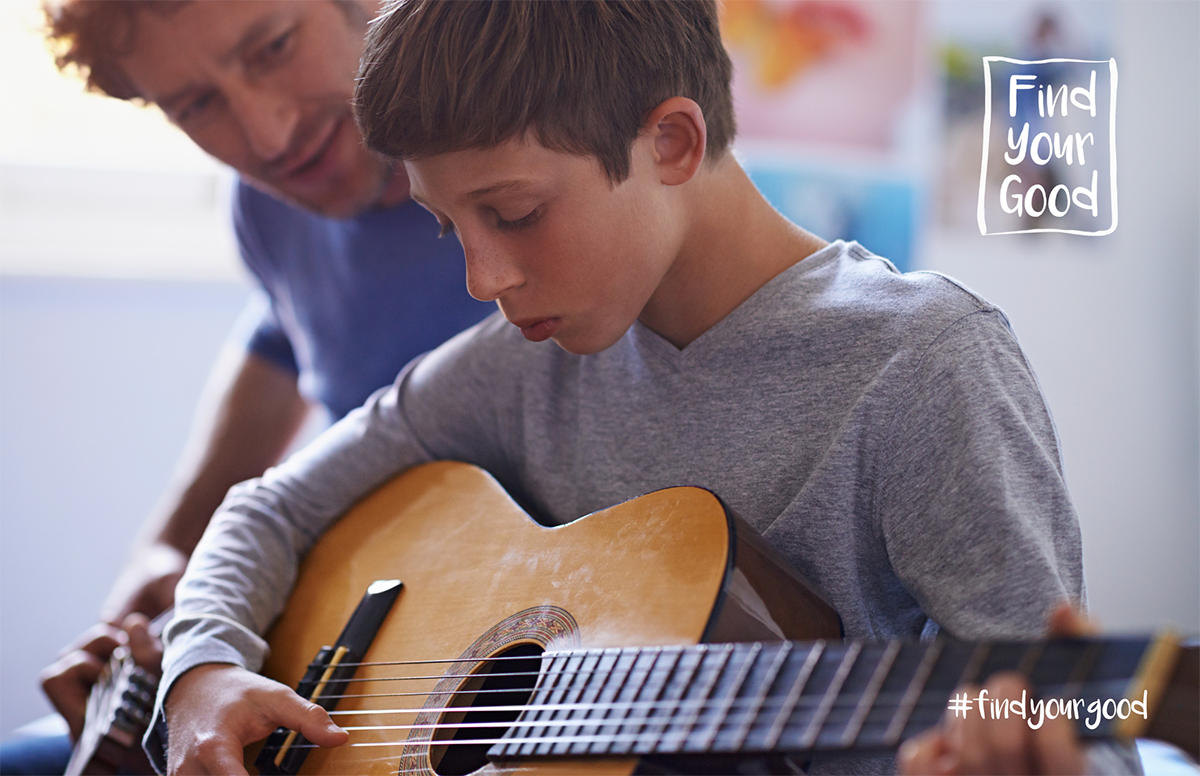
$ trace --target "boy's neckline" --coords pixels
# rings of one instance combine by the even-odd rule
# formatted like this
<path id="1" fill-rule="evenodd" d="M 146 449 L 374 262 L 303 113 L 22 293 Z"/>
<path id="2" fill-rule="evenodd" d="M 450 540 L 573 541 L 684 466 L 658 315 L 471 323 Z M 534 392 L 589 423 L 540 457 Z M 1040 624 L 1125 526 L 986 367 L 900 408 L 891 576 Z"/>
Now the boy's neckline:
<path id="1" fill-rule="evenodd" d="M 682 348 L 677 346 L 640 321 L 635 321 L 629 333 L 637 347 L 676 363 L 686 360 L 700 359 L 715 348 L 719 348 L 725 340 L 724 332 L 735 327 L 757 308 L 768 303 L 775 293 L 797 275 L 806 274 L 824 266 L 844 253 L 855 243 L 839 239 L 829 243 L 791 265 L 766 282 L 727 315 Z"/>

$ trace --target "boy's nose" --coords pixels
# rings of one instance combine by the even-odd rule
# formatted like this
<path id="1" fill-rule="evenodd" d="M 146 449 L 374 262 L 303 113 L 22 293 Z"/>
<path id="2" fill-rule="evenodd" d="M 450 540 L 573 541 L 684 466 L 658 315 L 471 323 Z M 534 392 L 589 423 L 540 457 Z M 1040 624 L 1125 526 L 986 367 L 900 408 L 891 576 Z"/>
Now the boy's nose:
<path id="1" fill-rule="evenodd" d="M 477 300 L 487 302 L 496 301 L 503 297 L 508 291 L 521 285 L 524 279 L 519 269 L 505 252 L 474 246 L 464 240 L 464 252 L 466 259 L 466 277 L 468 293 Z"/>

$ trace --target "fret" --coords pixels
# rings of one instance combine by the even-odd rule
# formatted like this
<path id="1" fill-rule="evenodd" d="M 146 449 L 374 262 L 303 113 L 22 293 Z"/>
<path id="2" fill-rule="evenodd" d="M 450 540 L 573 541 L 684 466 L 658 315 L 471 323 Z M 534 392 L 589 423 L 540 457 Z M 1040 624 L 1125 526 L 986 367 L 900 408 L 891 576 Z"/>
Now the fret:
<path id="1" fill-rule="evenodd" d="M 808 750 L 812 748 L 831 709 L 841 688 L 863 647 L 862 642 L 851 642 L 847 648 L 832 680 L 823 695 L 817 709 L 800 739 L 800 746 L 802 750 Z"/>
<path id="2" fill-rule="evenodd" d="M 1082 640 L 1076 641 L 1055 641 L 1044 646 L 1039 660 L 1029 674 L 1029 681 L 1039 688 L 1039 693 L 1045 697 L 1075 698 L 1082 687 L 1082 681 L 1072 682 L 1072 677 L 1085 677 L 1098 656 L 1093 650 L 1089 655 L 1090 644 Z"/>
<path id="3" fill-rule="evenodd" d="M 927 645 L 912 678 L 905 690 L 896 712 L 892 717 L 884 733 L 884 745 L 889 747 L 898 745 L 909 718 L 941 652 L 945 642 L 941 639 L 936 639 Z"/>
<path id="4" fill-rule="evenodd" d="M 607 754 L 627 754 L 631 752 L 634 740 L 630 735 L 627 720 L 639 696 L 642 692 L 646 680 L 658 656 L 658 649 L 642 649 L 636 651 L 636 658 L 622 689 L 615 699 L 613 711 L 609 717 L 610 725 L 613 729 L 609 740 L 603 743 L 601 751 Z"/>
<path id="5" fill-rule="evenodd" d="M 933 668 L 908 719 L 900 739 L 904 740 L 937 725 L 945 714 L 948 700 L 956 688 L 960 686 L 960 678 L 968 672 L 972 658 L 980 654 L 974 645 L 949 638 L 942 638 L 943 644 Z"/>
<path id="6" fill-rule="evenodd" d="M 731 751 L 739 751 L 745 746 L 751 730 L 757 721 L 772 687 L 781 669 L 785 663 L 792 649 L 790 641 L 771 648 L 776 652 L 774 658 L 770 663 L 763 678 L 758 682 L 759 690 L 744 714 L 742 722 L 734 732 Z"/>
<path id="7" fill-rule="evenodd" d="M 978 643 L 973 650 L 969 661 L 954 686 L 976 684 L 984 668 L 985 663 L 993 648 L 993 644 L 983 643 Z"/>
<path id="8" fill-rule="evenodd" d="M 890 641 L 887 646 L 866 689 L 863 693 L 851 719 L 841 739 L 842 746 L 849 747 L 854 743 L 865 722 L 867 716 L 879 696 L 880 689 L 892 666 L 900 649 L 900 643 L 896 641 Z"/>
<path id="9" fill-rule="evenodd" d="M 1027 677 L 1032 676 L 1034 668 L 1040 658 L 1045 647 L 1045 642 L 1033 642 L 1027 648 L 1026 653 L 1023 657 L 1021 662 L 1016 669 L 1017 672 Z"/>
<path id="10" fill-rule="evenodd" d="M 748 653 L 746 649 L 740 645 L 734 649 L 733 655 L 736 659 L 734 663 L 735 672 L 725 692 L 720 693 L 720 702 L 705 715 L 712 717 L 707 726 L 707 730 L 702 737 L 702 748 L 706 751 L 711 751 L 713 743 L 722 725 L 735 698 L 761 649 L 761 644 L 754 643 Z"/>
<path id="11" fill-rule="evenodd" d="M 664 657 L 669 656 L 669 662 L 662 666 L 663 680 L 656 692 L 654 702 L 644 711 L 643 716 L 646 721 L 641 739 L 636 749 L 639 753 L 662 752 L 662 742 L 668 726 L 679 712 L 678 706 L 680 699 L 686 691 L 691 675 L 695 668 L 693 659 L 691 666 L 686 659 L 681 667 L 681 657 L 696 650 L 677 648 L 669 648 L 663 652 Z"/>
<path id="12" fill-rule="evenodd" d="M 728 752 L 742 751 L 747 737 L 758 719 L 761 706 L 769 693 L 779 668 L 777 664 L 780 658 L 786 658 L 787 650 L 783 644 L 762 644 L 760 650 L 752 650 L 748 671 L 735 695 L 715 738 L 712 746 L 715 751 Z"/>
<path id="13" fill-rule="evenodd" d="M 1132 690 L 1136 692 L 1136 677 L 1143 658 L 1151 644 L 1146 638 L 1130 638 L 1106 639 L 1084 686 L 1084 694 L 1090 700 L 1120 699 Z M 1111 734 L 1119 719 L 1108 720 L 1102 718 L 1095 730 L 1079 727 L 1081 735 L 1092 737 L 1106 736 Z M 1155 699 L 1152 694 L 1148 699 L 1152 705 L 1163 699 Z M 1159 716 L 1168 713 L 1166 709 L 1160 709 Z"/>
<path id="14" fill-rule="evenodd" d="M 996 642 L 991 645 L 986 658 L 978 671 L 978 677 L 987 678 L 999 672 L 1011 672 L 1026 673 L 1021 670 L 1021 666 L 1031 667 L 1028 644 L 1016 642 Z"/>
<path id="15" fill-rule="evenodd" d="M 853 664 L 849 668 L 813 745 L 816 750 L 836 750 L 844 748 L 843 740 L 846 736 L 858 707 L 858 701 L 868 689 L 876 674 L 878 666 L 887 651 L 887 642 L 864 642 Z"/>
<path id="16" fill-rule="evenodd" d="M 815 642 L 805 655 L 804 661 L 796 675 L 774 721 L 768 731 L 764 743 L 764 749 L 769 751 L 774 749 L 778 743 L 788 721 L 796 708 L 805 687 L 824 651 L 825 647 L 825 642 Z"/>
<path id="17" fill-rule="evenodd" d="M 669 719 L 660 735 L 660 742 L 657 751 L 663 753 L 681 752 L 689 729 L 687 721 L 693 717 L 687 697 L 692 687 L 699 684 L 696 680 L 696 675 L 705 654 L 702 648 L 682 650 L 678 665 L 671 683 L 664 694 L 664 698 L 673 706 Z"/>
<path id="18" fill-rule="evenodd" d="M 547 695 L 545 703 L 553 708 L 563 702 L 573 683 L 574 677 L 584 658 L 579 652 L 569 653 L 561 663 L 557 672 L 558 678 Z M 539 743 L 526 744 L 527 749 L 521 753 L 525 754 L 547 755 L 551 753 L 552 743 L 543 740 Z M 548 724 L 531 727 L 530 735 L 531 739 L 545 739 L 551 737 L 556 727 Z M 561 710 L 556 708 L 540 709 L 536 720 L 541 721 L 552 722 Z"/>
<path id="19" fill-rule="evenodd" d="M 640 755 L 652 751 L 659 734 L 649 724 L 649 719 L 657 712 L 658 702 L 678 659 L 679 648 L 665 648 L 658 651 L 647 680 L 637 698 L 633 716 L 637 721 L 630 731 L 637 737 L 632 750 Z"/>
<path id="20" fill-rule="evenodd" d="M 577 665 L 573 674 L 569 679 L 564 693 L 560 702 L 570 707 L 556 710 L 552 717 L 556 721 L 563 721 L 564 725 L 552 726 L 547 733 L 547 737 L 561 739 L 552 743 L 542 744 L 545 754 L 564 755 L 569 753 L 571 744 L 577 736 L 580 728 L 579 720 L 587 715 L 587 710 L 579 705 L 583 700 L 584 691 L 591 682 L 593 673 L 600 659 L 599 653 L 593 651 L 582 653 L 582 659 Z"/>
<path id="21" fill-rule="evenodd" d="M 599 650 L 597 663 L 593 675 L 600 677 L 599 681 L 590 681 L 586 691 L 581 698 L 581 702 L 587 704 L 582 726 L 579 731 L 579 739 L 570 744 L 569 754 L 586 754 L 591 744 L 589 740 L 598 735 L 603 720 L 607 713 L 605 697 L 609 686 L 614 677 L 620 654 L 616 649 Z"/>
<path id="22" fill-rule="evenodd" d="M 637 650 L 611 650 L 616 656 L 615 665 L 611 675 L 602 688 L 598 697 L 601 713 L 592 719 L 597 723 L 597 732 L 606 728 L 614 727 L 614 723 L 608 722 L 615 711 L 616 699 L 624 689 L 638 655 Z M 587 754 L 600 754 L 606 752 L 609 746 L 612 732 L 608 732 L 605 737 L 591 742 L 581 742 Z"/>
<path id="23" fill-rule="evenodd" d="M 726 644 L 713 647 L 704 647 L 700 671 L 701 676 L 707 677 L 704 681 L 697 684 L 697 692 L 685 698 L 689 703 L 690 711 L 682 720 L 679 733 L 686 739 L 676 751 L 689 751 L 700 752 L 704 751 L 693 736 L 702 717 L 708 707 L 708 703 L 734 651 L 733 645 Z"/>
<path id="24" fill-rule="evenodd" d="M 557 685 L 563 680 L 562 669 L 569 659 L 569 653 L 543 654 L 544 668 L 527 707 L 520 718 L 523 723 L 536 721 L 550 714 L 546 708 Z M 505 735 L 506 740 L 501 746 L 502 756 L 516 756 L 533 754 L 534 745 L 523 740 L 533 737 L 533 731 L 542 728 L 523 726 L 510 728 Z"/>
<path id="25" fill-rule="evenodd" d="M 1102 644 L 1098 642 L 1088 642 L 1084 654 L 1077 662 L 1067 679 L 1067 685 L 1080 687 L 1080 693 L 1102 650 Z"/>

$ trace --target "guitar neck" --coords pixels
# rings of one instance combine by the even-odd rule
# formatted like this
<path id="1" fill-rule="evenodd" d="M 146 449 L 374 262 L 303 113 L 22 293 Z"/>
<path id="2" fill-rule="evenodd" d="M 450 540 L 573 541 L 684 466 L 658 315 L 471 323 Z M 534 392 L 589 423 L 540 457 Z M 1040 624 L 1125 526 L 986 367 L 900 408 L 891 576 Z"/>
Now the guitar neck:
<path id="1" fill-rule="evenodd" d="M 978 644 L 945 639 L 921 643 L 881 642 L 788 642 L 578 651 L 543 655 L 543 674 L 525 714 L 488 756 L 495 758 L 554 756 L 794 753 L 892 749 L 911 736 L 937 724 L 947 712 L 995 717 L 1021 716 L 1032 726 L 1052 717 L 1067 716 L 1085 737 L 1142 736 L 1164 699 L 1172 672 L 1200 661 L 1195 648 L 1181 651 L 1173 640 L 1121 639 Z M 998 671 L 1016 671 L 1028 677 L 1034 693 L 1012 700 L 954 693 L 957 687 L 980 681 Z M 1165 717 L 1191 713 L 1191 722 L 1175 719 L 1193 738 L 1174 742 L 1195 752 L 1196 692 L 1184 689 L 1182 699 L 1191 711 L 1168 699 Z"/>

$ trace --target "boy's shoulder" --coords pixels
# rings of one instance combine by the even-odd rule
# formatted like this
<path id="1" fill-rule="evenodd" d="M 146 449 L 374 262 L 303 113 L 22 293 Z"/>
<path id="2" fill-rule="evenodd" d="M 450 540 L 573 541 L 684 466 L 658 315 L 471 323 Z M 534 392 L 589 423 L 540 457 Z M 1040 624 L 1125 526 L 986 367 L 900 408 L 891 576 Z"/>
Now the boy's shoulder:
<path id="1" fill-rule="evenodd" d="M 965 318 L 982 313 L 1007 330 L 1008 322 L 1002 311 L 954 279 L 933 271 L 900 272 L 891 262 L 854 242 L 837 241 L 789 268 L 761 289 L 744 307 L 749 328 L 757 329 L 761 336 L 799 336 L 805 340 L 822 339 L 863 344 L 868 340 L 884 340 L 896 347 L 918 347 L 927 344 Z"/>

